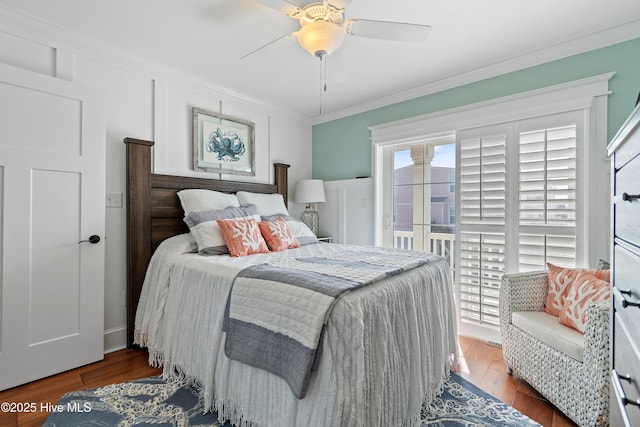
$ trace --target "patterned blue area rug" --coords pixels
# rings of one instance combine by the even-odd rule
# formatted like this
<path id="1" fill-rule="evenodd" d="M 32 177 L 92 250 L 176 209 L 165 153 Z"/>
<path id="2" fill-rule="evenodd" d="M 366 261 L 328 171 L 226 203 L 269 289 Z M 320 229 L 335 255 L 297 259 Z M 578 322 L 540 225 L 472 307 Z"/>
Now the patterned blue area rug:
<path id="1" fill-rule="evenodd" d="M 203 414 L 203 405 L 196 390 L 183 383 L 165 381 L 160 377 L 152 377 L 125 383 L 65 394 L 55 407 L 55 411 L 46 420 L 44 427 L 102 426 L 106 427 L 119 426 L 195 426 L 234 427 L 230 424 L 220 422 L 215 413 Z M 422 427 L 431 426 L 444 426 L 448 427 L 463 426 L 540 426 L 513 408 L 489 395 L 454 373 L 445 385 L 443 394 L 422 411 Z"/>
<path id="2" fill-rule="evenodd" d="M 454 373 L 451 373 L 451 379 L 445 384 L 443 392 L 440 397 L 436 399 L 427 407 L 423 407 L 421 417 L 423 426 L 454 427 L 463 426 L 467 427 L 494 426 L 541 426 L 509 405 L 495 398 Z"/>

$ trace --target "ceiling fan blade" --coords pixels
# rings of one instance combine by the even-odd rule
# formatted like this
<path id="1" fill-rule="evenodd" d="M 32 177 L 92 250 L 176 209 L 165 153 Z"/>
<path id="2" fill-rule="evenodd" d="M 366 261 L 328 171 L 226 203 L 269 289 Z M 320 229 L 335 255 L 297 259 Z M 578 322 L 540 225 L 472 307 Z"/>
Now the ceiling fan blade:
<path id="1" fill-rule="evenodd" d="M 244 55 L 239 59 L 242 60 L 246 58 L 271 45 L 272 45 L 281 40 L 292 36 L 295 36 L 296 33 L 288 33 L 277 38 L 259 47 Z"/>
<path id="2" fill-rule="evenodd" d="M 425 42 L 431 30 L 431 26 L 427 25 L 413 24 L 385 21 L 381 21 L 358 19 L 350 19 L 344 25 L 346 33 L 354 36 L 395 41 L 418 42 Z"/>
<path id="3" fill-rule="evenodd" d="M 303 3 L 308 3 L 308 1 L 302 0 L 254 0 L 257 2 L 271 8 L 293 17 L 300 12 L 301 8 L 306 5 Z"/>
<path id="4" fill-rule="evenodd" d="M 351 0 L 325 0 L 328 4 L 334 7 L 339 10 L 342 10 L 346 8 L 353 1 Z"/>

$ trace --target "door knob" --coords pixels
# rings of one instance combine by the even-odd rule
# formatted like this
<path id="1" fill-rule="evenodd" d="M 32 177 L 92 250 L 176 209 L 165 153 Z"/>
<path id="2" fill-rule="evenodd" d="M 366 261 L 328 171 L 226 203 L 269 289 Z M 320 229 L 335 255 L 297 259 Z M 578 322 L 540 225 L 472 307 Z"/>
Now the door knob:
<path id="1" fill-rule="evenodd" d="M 625 201 L 631 202 L 634 200 L 640 199 L 640 194 L 635 195 L 631 195 L 625 192 L 622 195 L 622 200 Z"/>
<path id="2" fill-rule="evenodd" d="M 77 243 L 79 243 L 88 242 L 92 244 L 95 244 L 101 241 L 100 236 L 96 235 L 92 235 L 86 240 L 82 240 Z"/>

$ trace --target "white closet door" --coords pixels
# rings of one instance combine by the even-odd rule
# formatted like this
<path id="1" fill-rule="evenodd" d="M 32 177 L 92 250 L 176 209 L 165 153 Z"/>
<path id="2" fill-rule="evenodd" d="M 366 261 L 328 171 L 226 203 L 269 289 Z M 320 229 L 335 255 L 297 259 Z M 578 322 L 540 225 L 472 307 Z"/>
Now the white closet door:
<path id="1" fill-rule="evenodd" d="M 99 360 L 103 358 L 105 186 L 105 132 L 102 96 L 100 92 L 65 81 L 6 66 L 0 67 L 0 389 L 4 389 Z M 93 234 L 101 240 L 96 243 L 80 242 Z"/>

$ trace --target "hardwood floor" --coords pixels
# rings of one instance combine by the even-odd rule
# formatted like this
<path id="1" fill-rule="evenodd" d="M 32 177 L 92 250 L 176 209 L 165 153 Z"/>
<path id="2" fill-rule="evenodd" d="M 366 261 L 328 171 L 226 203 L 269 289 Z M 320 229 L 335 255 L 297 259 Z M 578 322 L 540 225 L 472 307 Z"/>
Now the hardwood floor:
<path id="1" fill-rule="evenodd" d="M 563 427 L 576 425 L 523 380 L 515 375 L 507 374 L 501 348 L 478 340 L 460 336 L 459 340 L 460 348 L 460 357 L 459 366 L 456 372 L 469 381 L 483 390 L 513 407 L 545 427 Z"/>
<path id="2" fill-rule="evenodd" d="M 0 426 L 10 427 L 15 426 L 41 426 L 50 413 L 40 410 L 41 406 L 48 404 L 55 405 L 65 392 L 97 387 L 160 374 L 162 369 L 153 368 L 147 365 L 147 352 L 143 350 L 122 350 L 106 354 L 104 360 L 69 371 L 4 391 L 0 392 L 0 404 L 4 402 L 19 403 L 35 403 L 36 412 L 7 413 L 0 411 Z"/>
<path id="3" fill-rule="evenodd" d="M 160 374 L 160 369 L 152 368 L 147 365 L 147 353 L 143 350 L 122 350 L 105 355 L 105 360 L 11 389 L 0 392 L 0 402 L 23 403 L 35 403 L 36 412 L 10 413 L 0 411 L 0 426 L 41 426 L 49 415 L 46 411 L 40 411 L 41 405 L 56 404 L 65 392 L 97 387 Z M 520 378 L 507 374 L 500 348 L 471 338 L 459 337 L 461 357 L 457 373 L 482 389 L 515 408 L 546 427 L 576 426 Z"/>

